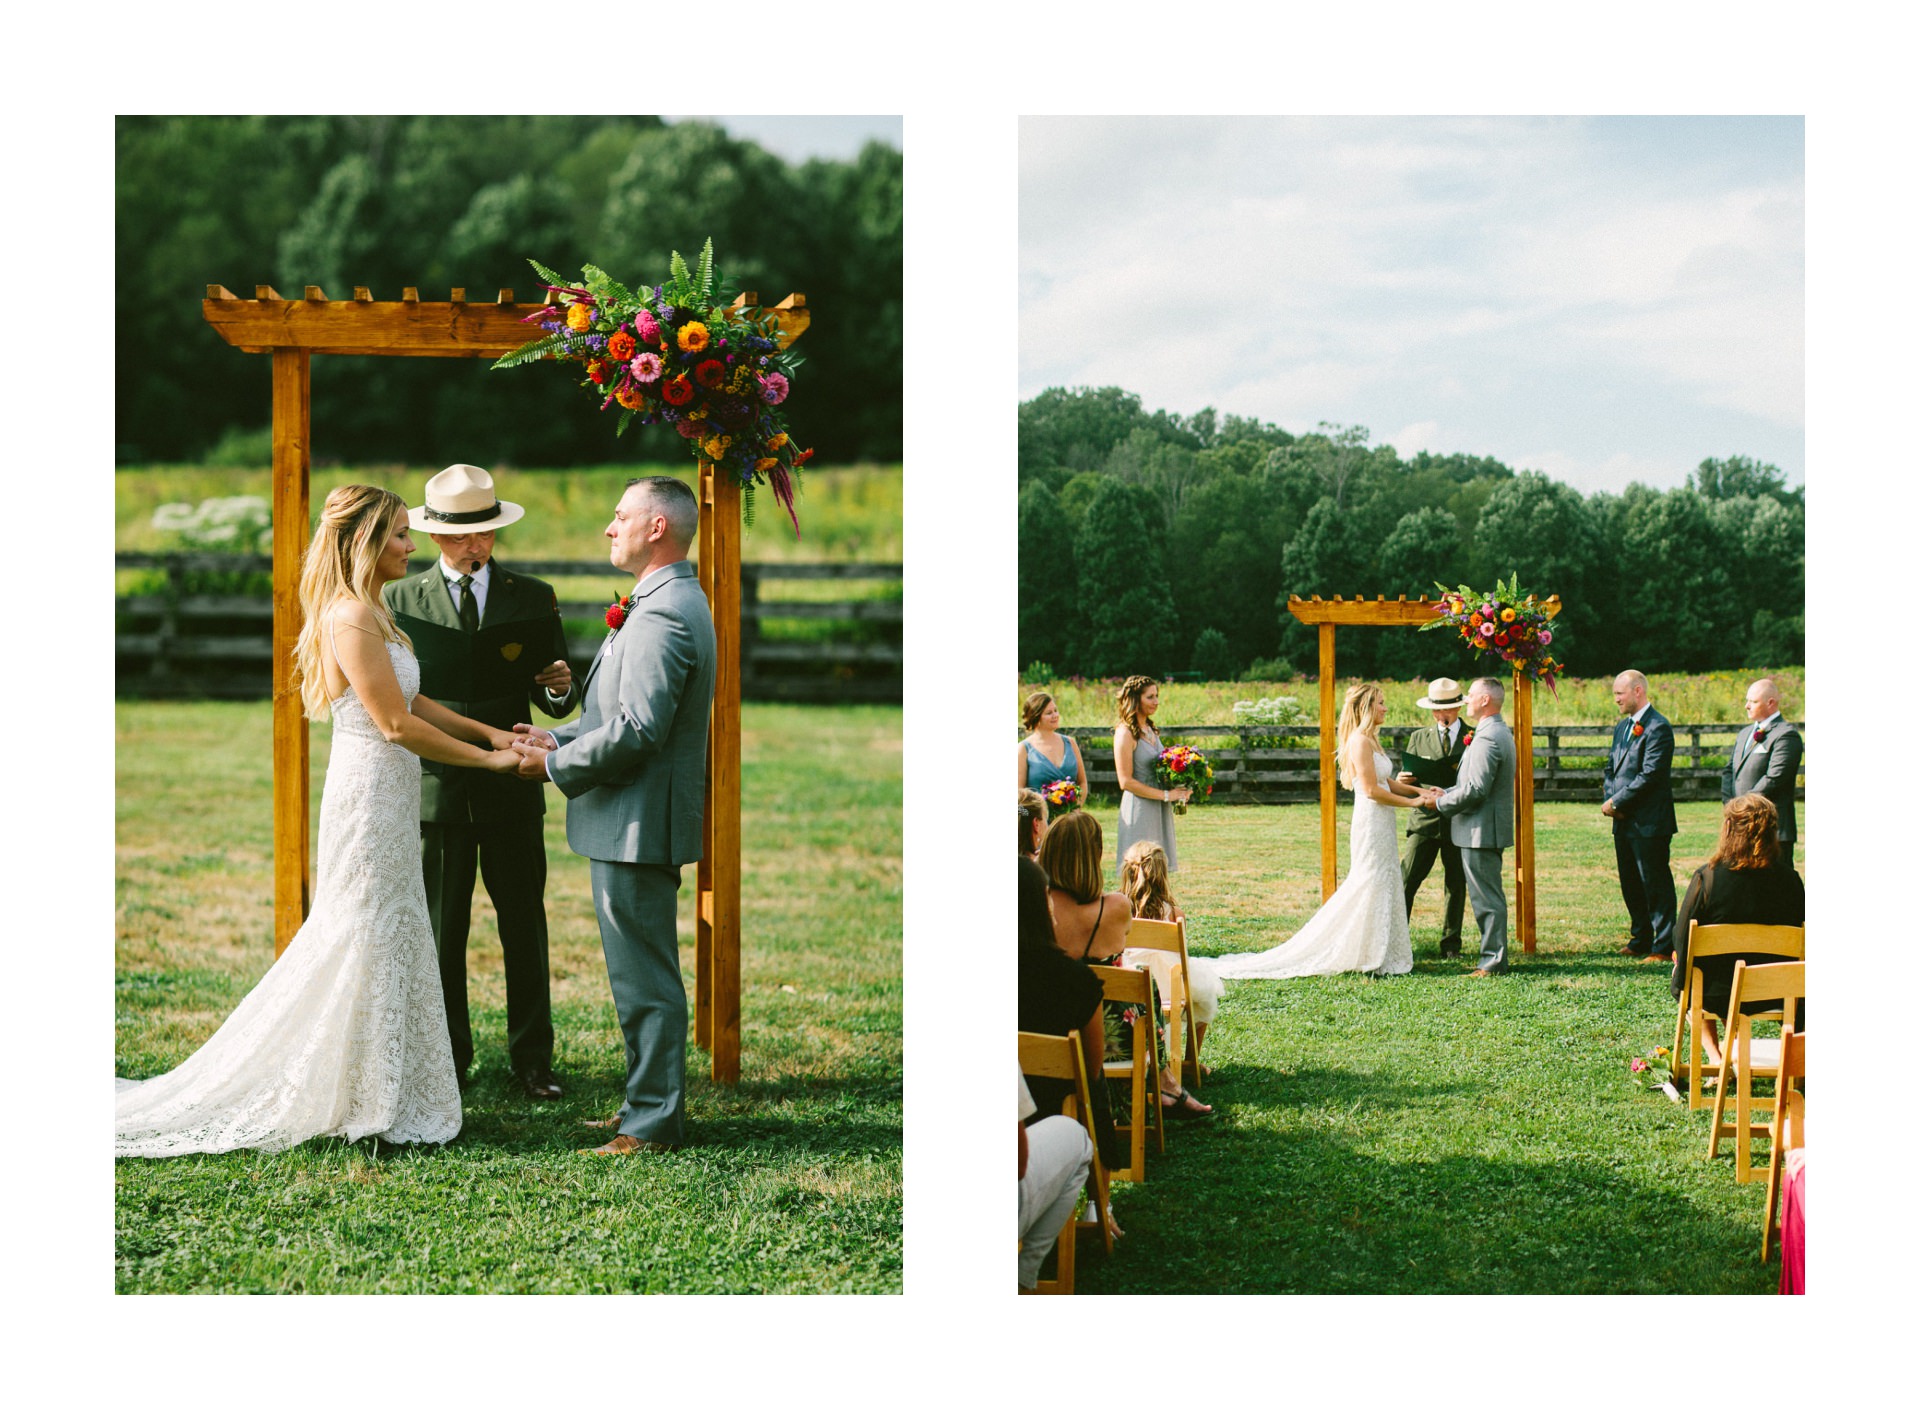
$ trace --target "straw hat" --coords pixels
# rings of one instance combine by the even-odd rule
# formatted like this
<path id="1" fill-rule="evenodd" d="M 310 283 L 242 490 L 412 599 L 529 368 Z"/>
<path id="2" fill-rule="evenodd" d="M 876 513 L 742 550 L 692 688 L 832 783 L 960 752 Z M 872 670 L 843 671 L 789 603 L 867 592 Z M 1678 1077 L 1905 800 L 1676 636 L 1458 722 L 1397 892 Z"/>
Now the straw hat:
<path id="1" fill-rule="evenodd" d="M 1417 700 L 1416 707 L 1426 709 L 1458 709 L 1466 704 L 1466 695 L 1459 683 L 1451 678 L 1440 677 L 1430 680 L 1428 693 Z"/>
<path id="2" fill-rule="evenodd" d="M 423 507 L 409 510 L 409 528 L 428 534 L 453 535 L 482 532 L 510 525 L 525 515 L 522 506 L 497 499 L 491 475 L 483 469 L 469 464 L 454 464 L 435 475 L 427 482 Z"/>

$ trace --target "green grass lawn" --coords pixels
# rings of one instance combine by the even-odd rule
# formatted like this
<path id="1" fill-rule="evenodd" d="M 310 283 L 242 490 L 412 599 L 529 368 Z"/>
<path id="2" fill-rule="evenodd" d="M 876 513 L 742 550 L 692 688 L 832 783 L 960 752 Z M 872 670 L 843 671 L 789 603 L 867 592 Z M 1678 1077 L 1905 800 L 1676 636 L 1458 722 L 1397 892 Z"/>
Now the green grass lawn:
<path id="1" fill-rule="evenodd" d="M 1514 952 L 1509 976 L 1470 981 L 1468 962 L 1438 960 L 1442 897 L 1438 866 L 1422 889 L 1413 917 L 1415 969 L 1408 977 L 1232 981 L 1204 1053 L 1214 1072 L 1200 1093 L 1218 1109 L 1211 1120 L 1174 1124 L 1143 1185 L 1115 1184 L 1115 1213 L 1126 1233 L 1111 1258 L 1082 1254 L 1079 1292 L 1513 1293 L 1772 1292 L 1779 1261 L 1758 1262 L 1763 1184 L 1735 1185 L 1730 1156 L 1704 1160 L 1708 1112 L 1690 1113 L 1629 1075 L 1628 1060 L 1672 1036 L 1666 966 L 1639 964 L 1616 953 L 1626 934 L 1607 821 L 1589 804 L 1555 803 L 1537 807 L 1538 937 L 1534 956 Z M 1320 903 L 1316 808 L 1198 808 L 1178 822 L 1181 871 L 1173 880 L 1195 954 L 1266 948 L 1294 933 Z M 1682 804 L 1672 860 L 1679 886 L 1714 845 L 1719 806 Z M 1115 810 L 1095 807 L 1110 840 Z M 1340 809 L 1343 875 L 1348 809 Z"/>
<path id="2" fill-rule="evenodd" d="M 617 1109 L 625 1067 L 589 895 L 587 863 L 565 848 L 563 801 L 550 793 L 548 907 L 560 1102 L 532 1103 L 508 1087 L 503 991 L 494 914 L 479 891 L 468 963 L 477 1055 L 461 1136 L 446 1148 L 416 1150 L 319 1140 L 282 1155 L 236 1154 L 116 1162 L 116 1290 L 123 1292 L 898 1292 L 901 1287 L 901 711 L 886 707 L 815 708 L 748 704 L 743 710 L 743 1072 L 737 1088 L 710 1082 L 705 1052 L 689 1046 L 689 1149 L 666 1158 L 591 1159 L 575 1152 L 604 1138 L 581 1123 Z M 261 703 L 117 704 L 116 1066 L 119 1076 L 151 1076 L 178 1063 L 212 1032 L 271 962 L 271 709 Z M 692 987 L 691 867 L 681 898 L 682 967 Z M 313 730 L 315 816 L 330 732 Z"/>

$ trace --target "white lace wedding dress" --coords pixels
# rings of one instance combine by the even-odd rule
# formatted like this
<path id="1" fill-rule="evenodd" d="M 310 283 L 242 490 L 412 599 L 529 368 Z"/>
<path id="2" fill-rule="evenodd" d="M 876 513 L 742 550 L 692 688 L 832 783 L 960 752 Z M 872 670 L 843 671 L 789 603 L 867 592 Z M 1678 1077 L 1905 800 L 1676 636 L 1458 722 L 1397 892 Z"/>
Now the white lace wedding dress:
<path id="1" fill-rule="evenodd" d="M 115 1156 L 162 1156 L 238 1149 L 283 1150 L 317 1136 L 439 1143 L 453 1139 L 461 1127 L 461 1108 L 422 876 L 419 825 L 420 769 L 418 757 L 384 738 L 351 688 L 332 706 L 333 741 L 321 806 L 315 893 L 309 917 L 283 954 L 213 1036 L 177 1069 L 143 1082 L 116 1082 Z M 408 705 L 419 689 L 419 663 L 403 646 L 390 642 L 388 651 Z"/>
<path id="2" fill-rule="evenodd" d="M 1396 845 L 1396 809 L 1357 792 L 1351 820 L 1349 873 L 1334 894 L 1293 938 L 1267 951 L 1220 956 L 1213 962 L 1225 978 L 1281 978 L 1356 972 L 1378 975 L 1406 974 L 1412 970 L 1412 948 Z M 1377 778 L 1384 787 L 1392 774 L 1391 761 L 1377 750 L 1373 758 Z"/>

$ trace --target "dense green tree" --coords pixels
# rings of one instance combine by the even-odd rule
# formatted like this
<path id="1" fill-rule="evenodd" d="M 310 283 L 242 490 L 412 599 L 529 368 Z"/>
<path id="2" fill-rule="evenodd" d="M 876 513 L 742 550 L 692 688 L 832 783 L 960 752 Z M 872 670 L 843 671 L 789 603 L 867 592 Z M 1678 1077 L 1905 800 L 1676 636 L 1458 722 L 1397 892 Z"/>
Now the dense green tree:
<path id="1" fill-rule="evenodd" d="M 1283 557 L 1284 588 L 1276 600 L 1277 619 L 1282 625 L 1281 649 L 1287 658 L 1307 669 L 1317 662 L 1317 630 L 1299 623 L 1285 607 L 1286 594 L 1353 597 L 1367 594 L 1373 574 L 1373 546 L 1362 536 L 1352 516 L 1341 512 L 1330 494 L 1315 504 L 1286 546 Z M 1365 674 L 1372 669 L 1375 634 L 1350 633 L 1339 640 L 1340 671 Z"/>
<path id="2" fill-rule="evenodd" d="M 1702 670 L 1745 658 L 1751 616 L 1733 590 L 1728 563 L 1737 551 L 1708 510 L 1708 503 L 1692 490 L 1683 489 L 1664 494 L 1652 493 L 1631 499 L 1621 546 L 1625 596 L 1613 606 L 1630 625 L 1633 659 L 1621 661 L 1644 671 Z"/>
<path id="3" fill-rule="evenodd" d="M 1777 466 L 1748 457 L 1736 455 L 1722 459 L 1709 458 L 1701 461 L 1695 471 L 1688 475 L 1686 486 L 1708 500 L 1727 500 L 1742 496 L 1773 499 L 1785 504 L 1804 504 L 1804 487 L 1787 487 L 1785 473 Z"/>
<path id="4" fill-rule="evenodd" d="M 1092 499 L 1075 541 L 1075 558 L 1079 568 L 1080 610 L 1086 633 L 1080 658 L 1084 672 L 1094 675 L 1157 674 L 1176 668 L 1187 653 L 1178 650 L 1180 638 L 1174 606 L 1167 592 L 1167 571 L 1158 536 L 1141 531 L 1159 512 L 1148 494 L 1137 486 L 1106 478 Z"/>
<path id="5" fill-rule="evenodd" d="M 1610 658 L 1598 653 L 1617 650 L 1620 644 L 1597 632 L 1610 612 L 1608 584 L 1602 580 L 1603 545 L 1586 501 L 1575 490 L 1534 470 L 1497 483 L 1490 493 L 1476 523 L 1466 581 L 1480 589 L 1518 574 L 1523 587 L 1543 597 L 1559 595 L 1564 606 L 1554 625 L 1554 651 L 1573 675 L 1606 673 Z"/>
<path id="6" fill-rule="evenodd" d="M 1447 510 L 1429 506 L 1404 514 L 1380 545 L 1376 571 L 1376 591 L 1387 598 L 1434 596 L 1436 583 L 1458 584 L 1464 560 L 1457 522 Z M 1469 653 L 1436 633 L 1424 633 L 1411 629 L 1382 630 L 1375 645 L 1375 671 L 1393 679 L 1449 673 L 1444 666 L 1458 666 Z"/>
<path id="7" fill-rule="evenodd" d="M 1021 489 L 1018 513 L 1018 657 L 1022 667 L 1036 661 L 1048 662 L 1063 670 L 1072 669 L 1078 656 L 1074 646 L 1079 634 L 1079 581 L 1071 528 L 1053 493 L 1040 481 L 1031 481 Z"/>
<path id="8" fill-rule="evenodd" d="M 1189 668 L 1206 680 L 1232 680 L 1237 675 L 1241 663 L 1236 660 L 1224 634 L 1215 628 L 1207 627 L 1195 637 Z"/>

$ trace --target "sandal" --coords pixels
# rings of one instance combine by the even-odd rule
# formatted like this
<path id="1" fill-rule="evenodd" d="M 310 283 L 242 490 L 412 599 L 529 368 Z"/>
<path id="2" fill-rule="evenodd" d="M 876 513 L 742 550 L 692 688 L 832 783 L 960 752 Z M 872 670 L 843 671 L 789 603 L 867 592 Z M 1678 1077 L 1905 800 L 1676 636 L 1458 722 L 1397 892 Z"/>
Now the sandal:
<path id="1" fill-rule="evenodd" d="M 1162 1113 L 1182 1119 L 1197 1119 L 1213 1114 L 1213 1108 L 1202 1103 L 1183 1087 L 1173 1092 L 1162 1090 L 1160 1094 Z"/>

